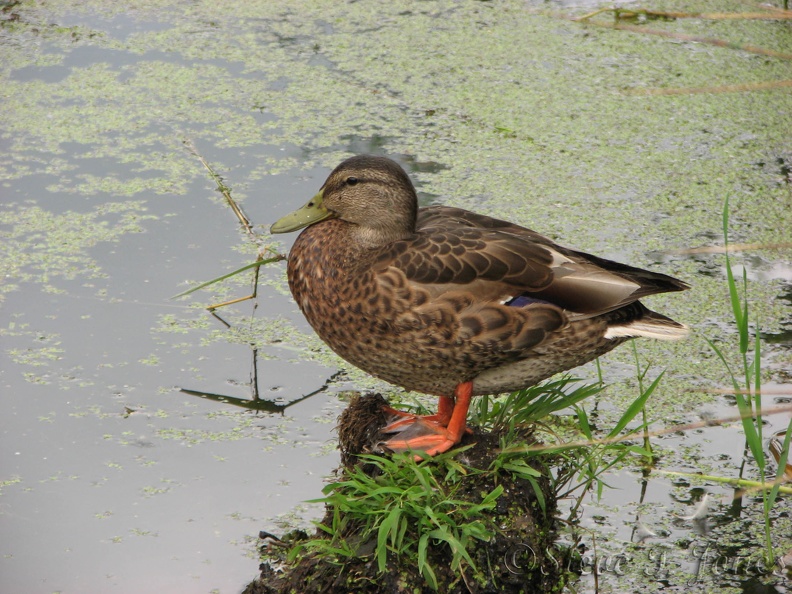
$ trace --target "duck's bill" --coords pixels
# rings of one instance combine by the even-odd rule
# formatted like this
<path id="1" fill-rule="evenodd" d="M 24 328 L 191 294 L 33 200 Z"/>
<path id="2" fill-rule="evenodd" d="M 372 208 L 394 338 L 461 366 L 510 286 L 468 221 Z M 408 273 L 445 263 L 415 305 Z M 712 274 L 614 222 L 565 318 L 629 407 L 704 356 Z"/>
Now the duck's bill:
<path id="1" fill-rule="evenodd" d="M 299 209 L 281 218 L 271 226 L 270 231 L 272 234 L 292 232 L 303 228 L 315 223 L 333 217 L 334 213 L 328 210 L 323 203 L 323 192 L 319 191 L 309 202 Z"/>

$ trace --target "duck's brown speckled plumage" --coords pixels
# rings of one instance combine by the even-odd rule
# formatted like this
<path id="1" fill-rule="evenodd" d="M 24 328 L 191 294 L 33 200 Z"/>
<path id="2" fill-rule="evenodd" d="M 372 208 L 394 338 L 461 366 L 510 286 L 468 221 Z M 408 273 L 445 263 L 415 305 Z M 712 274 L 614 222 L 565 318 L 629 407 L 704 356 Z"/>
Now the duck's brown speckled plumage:
<path id="1" fill-rule="evenodd" d="M 684 335 L 685 327 L 644 307 L 637 299 L 656 293 L 684 290 L 687 285 L 668 276 L 639 269 L 564 248 L 527 228 L 460 209 L 440 206 L 419 209 L 411 181 L 398 165 L 385 158 L 363 156 L 350 158 L 335 169 L 313 201 L 298 213 L 323 202 L 322 221 L 308 223 L 290 250 L 288 265 L 289 285 L 297 303 L 316 332 L 339 356 L 377 377 L 407 389 L 440 395 L 453 395 L 456 386 L 471 381 L 473 394 L 499 393 L 530 386 L 556 373 L 586 363 L 635 335 L 672 339 Z M 279 221 L 272 232 L 293 231 L 306 223 L 283 225 Z"/>

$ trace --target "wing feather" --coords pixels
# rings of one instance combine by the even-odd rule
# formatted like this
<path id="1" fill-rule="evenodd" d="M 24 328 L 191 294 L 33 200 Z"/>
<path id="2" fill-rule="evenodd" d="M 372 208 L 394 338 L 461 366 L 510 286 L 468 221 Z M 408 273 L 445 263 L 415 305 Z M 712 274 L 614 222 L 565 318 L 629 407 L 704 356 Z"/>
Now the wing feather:
<path id="1" fill-rule="evenodd" d="M 393 243 L 378 253 L 374 269 L 381 272 L 391 267 L 402 270 L 408 282 L 420 285 L 434 298 L 449 291 L 458 291 L 465 285 L 479 300 L 502 303 L 522 294 L 569 311 L 576 318 L 602 314 L 654 293 L 684 290 L 688 285 L 670 277 L 621 264 L 559 246 L 547 238 L 529 229 L 504 221 L 456 208 L 437 206 L 419 209 L 416 234 L 411 238 Z"/>

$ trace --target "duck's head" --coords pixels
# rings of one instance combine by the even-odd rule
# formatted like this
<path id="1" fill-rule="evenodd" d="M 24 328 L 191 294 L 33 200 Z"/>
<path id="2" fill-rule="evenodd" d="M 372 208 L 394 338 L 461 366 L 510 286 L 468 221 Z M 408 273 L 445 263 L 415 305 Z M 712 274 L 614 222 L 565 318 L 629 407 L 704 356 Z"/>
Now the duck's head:
<path id="1" fill-rule="evenodd" d="M 414 187 L 406 173 L 395 161 L 382 157 L 363 155 L 345 160 L 331 173 L 318 193 L 303 207 L 282 218 L 272 225 L 270 233 L 284 233 L 294 231 L 328 219 L 339 219 L 352 225 L 354 236 L 363 246 L 376 247 L 408 237 L 414 233 L 417 213 L 417 199 Z"/>

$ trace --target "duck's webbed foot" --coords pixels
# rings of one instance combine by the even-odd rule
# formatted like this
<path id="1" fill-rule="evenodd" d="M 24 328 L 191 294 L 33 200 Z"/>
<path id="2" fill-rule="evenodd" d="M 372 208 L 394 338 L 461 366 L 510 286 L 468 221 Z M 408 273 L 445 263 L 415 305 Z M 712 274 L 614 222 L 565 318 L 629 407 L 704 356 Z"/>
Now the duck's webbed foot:
<path id="1" fill-rule="evenodd" d="M 430 415 L 418 415 L 398 410 L 388 406 L 383 408 L 386 413 L 400 418 L 392 422 L 382 429 L 382 433 L 390 433 L 403 432 L 419 421 L 434 424 L 439 426 L 446 427 L 451 419 L 454 407 L 454 399 L 446 396 L 441 396 L 439 399 L 437 413 Z"/>
<path id="2" fill-rule="evenodd" d="M 383 443 L 387 448 L 394 451 L 404 451 L 415 450 L 422 451 L 430 457 L 447 451 L 460 442 L 467 429 L 466 419 L 472 393 L 472 382 L 466 382 L 458 385 L 455 391 L 455 398 L 441 397 L 436 414 L 424 416 L 414 415 L 388 408 L 396 415 L 404 417 L 386 426 L 382 431 L 388 433 L 399 433 Z M 422 456 L 416 456 L 416 460 L 420 460 Z"/>

